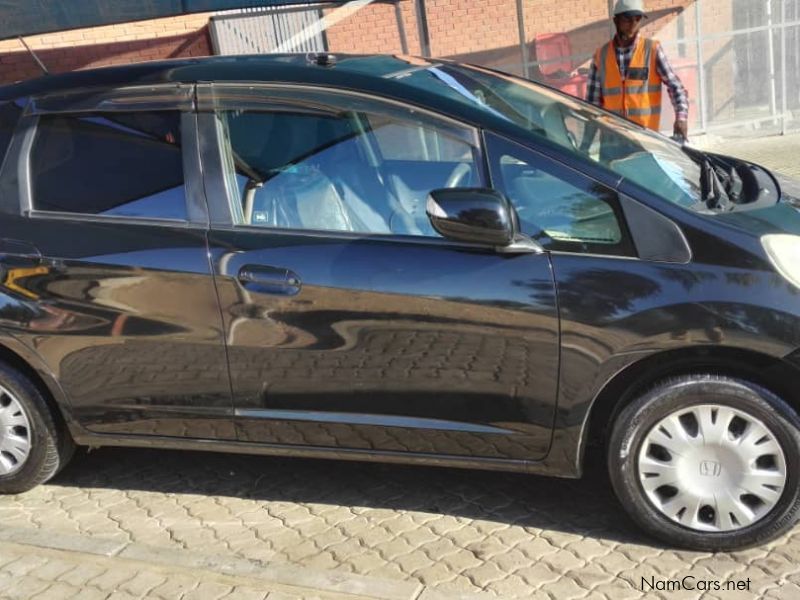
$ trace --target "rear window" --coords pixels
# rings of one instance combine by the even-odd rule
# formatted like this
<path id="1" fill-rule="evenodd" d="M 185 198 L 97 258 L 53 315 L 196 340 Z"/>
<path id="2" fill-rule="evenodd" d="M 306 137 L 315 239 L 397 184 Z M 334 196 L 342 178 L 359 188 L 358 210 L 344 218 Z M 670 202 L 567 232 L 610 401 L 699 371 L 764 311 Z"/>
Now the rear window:
<path id="1" fill-rule="evenodd" d="M 0 164 L 1 166 L 8 149 L 13 133 L 22 111 L 22 109 L 13 103 L 0 103 Z"/>
<path id="2" fill-rule="evenodd" d="M 180 112 L 148 112 L 43 116 L 40 120 L 31 155 L 33 206 L 38 211 L 114 216 L 186 220 L 186 209 L 180 133 Z"/>

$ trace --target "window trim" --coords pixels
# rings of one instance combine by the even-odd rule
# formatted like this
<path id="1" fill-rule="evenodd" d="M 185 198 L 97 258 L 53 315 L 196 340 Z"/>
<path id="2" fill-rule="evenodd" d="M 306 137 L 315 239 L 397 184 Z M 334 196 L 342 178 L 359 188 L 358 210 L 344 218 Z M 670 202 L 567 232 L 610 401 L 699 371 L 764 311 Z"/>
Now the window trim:
<path id="1" fill-rule="evenodd" d="M 242 82 L 226 82 L 222 83 L 197 83 L 196 88 L 196 109 L 198 113 L 241 109 L 256 108 L 266 105 L 291 109 L 295 112 L 299 109 L 322 113 L 341 112 L 329 104 L 308 102 L 289 97 L 271 98 L 263 95 L 263 92 L 275 91 L 289 94 L 307 92 L 363 100 L 368 102 L 382 104 L 408 111 L 420 113 L 436 120 L 445 122 L 459 129 L 472 131 L 476 137 L 471 142 L 476 144 L 479 140 L 479 133 L 476 127 L 426 107 L 419 106 L 393 98 L 373 94 L 365 92 L 324 85 L 258 82 L 254 83 Z"/>
<path id="2" fill-rule="evenodd" d="M 16 163 L 18 194 L 21 209 L 23 216 L 30 215 L 33 211 L 32 194 L 32 177 L 30 161 L 31 152 L 38 128 L 39 122 L 39 116 L 25 116 L 21 119 L 25 121 L 19 140 L 18 154 Z"/>
<path id="3" fill-rule="evenodd" d="M 95 215 L 87 213 L 76 213 L 39 211 L 33 210 L 23 216 L 36 220 L 40 219 L 87 222 L 102 222 L 106 223 L 113 220 L 114 223 L 144 225 L 153 225 L 177 228 L 190 228 L 205 229 L 205 225 L 193 223 L 185 220 L 151 217 L 137 217 L 105 215 Z"/>
<path id="4" fill-rule="evenodd" d="M 31 97 L 26 113 L 33 115 L 68 113 L 73 114 L 87 112 L 144 112 L 173 110 L 182 112 L 195 110 L 194 84 L 170 83 L 168 84 L 138 85 L 115 88 L 101 87 L 90 87 L 70 90 L 65 92 L 53 92 Z"/>
<path id="5" fill-rule="evenodd" d="M 22 107 L 16 120 L 13 124 L 10 131 L 10 135 L 6 144 L 4 145 L 0 141 L 0 169 L 1 171 L 7 156 L 9 155 L 14 138 L 15 133 L 19 126 L 19 122 L 23 117 L 25 108 Z M 9 105 L 14 105 L 17 103 L 13 100 L 0 101 L 0 110 Z"/>
<path id="6" fill-rule="evenodd" d="M 334 239 L 356 241 L 376 241 L 380 242 L 419 245 L 432 245 L 461 250 L 495 254 L 501 254 L 496 247 L 487 245 L 456 241 L 441 237 L 425 236 L 391 233 L 354 232 L 335 230 L 325 230 L 281 228 L 253 225 L 220 225 L 212 223 L 210 228 L 216 231 L 226 231 L 295 238 L 299 236 L 317 239 Z M 544 250 L 545 251 L 529 254 L 540 255 L 548 254 L 552 251 Z"/>
<path id="7" fill-rule="evenodd" d="M 264 92 L 274 91 L 286 93 L 305 91 L 321 95 L 336 96 L 343 99 L 356 98 L 377 107 L 387 106 L 396 110 L 382 112 L 391 117 L 397 109 L 411 114 L 421 114 L 434 123 L 441 122 L 451 129 L 457 129 L 464 133 L 463 139 L 476 149 L 475 163 L 485 182 L 490 181 L 485 150 L 480 129 L 474 126 L 424 108 L 375 95 L 332 87 L 296 84 L 247 83 L 202 83 L 197 85 L 198 127 L 205 185 L 209 205 L 210 227 L 271 233 L 287 232 L 293 235 L 304 234 L 327 236 L 345 236 L 350 239 L 368 238 L 394 240 L 441 240 L 456 247 L 485 248 L 482 246 L 455 242 L 436 237 L 389 233 L 277 228 L 235 223 L 233 202 L 238 202 L 239 198 L 231 198 L 224 180 L 223 142 L 219 137 L 215 121 L 219 112 L 227 110 L 249 110 L 261 112 L 270 112 L 270 106 L 277 106 L 277 112 L 289 110 L 296 106 L 301 110 L 316 112 L 320 114 L 340 113 L 340 108 L 332 112 L 333 105 L 320 103 L 312 108 L 306 103 L 283 97 L 277 99 L 257 94 Z M 253 95 L 242 98 L 243 90 Z"/>

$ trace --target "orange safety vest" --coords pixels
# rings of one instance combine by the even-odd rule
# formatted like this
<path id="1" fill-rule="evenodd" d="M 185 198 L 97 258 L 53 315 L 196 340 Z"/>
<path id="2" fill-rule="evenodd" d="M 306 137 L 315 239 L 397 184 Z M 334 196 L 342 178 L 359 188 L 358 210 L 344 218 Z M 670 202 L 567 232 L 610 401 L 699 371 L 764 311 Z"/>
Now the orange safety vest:
<path id="1" fill-rule="evenodd" d="M 602 107 L 652 130 L 659 130 L 660 124 L 662 97 L 662 83 L 657 68 L 657 57 L 658 41 L 639 37 L 636 42 L 626 77 L 623 79 L 616 57 L 616 49 L 612 41 L 598 49 L 595 55 L 595 62 L 602 87 Z"/>

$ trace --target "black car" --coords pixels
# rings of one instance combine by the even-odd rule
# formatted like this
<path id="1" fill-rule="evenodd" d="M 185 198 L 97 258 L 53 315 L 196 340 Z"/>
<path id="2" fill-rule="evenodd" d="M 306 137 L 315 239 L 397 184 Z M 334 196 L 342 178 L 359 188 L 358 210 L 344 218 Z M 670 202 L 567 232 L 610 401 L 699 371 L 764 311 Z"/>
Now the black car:
<path id="1" fill-rule="evenodd" d="M 579 477 L 587 460 L 603 452 L 616 493 L 635 521 L 668 544 L 704 549 L 734 549 L 762 543 L 790 530 L 800 510 L 800 212 L 768 171 L 748 162 L 693 150 L 549 88 L 479 67 L 406 57 L 319 55 L 188 59 L 70 73 L 0 88 L 0 492 L 19 493 L 50 479 L 69 460 L 75 445 L 156 447 L 415 463 Z"/>

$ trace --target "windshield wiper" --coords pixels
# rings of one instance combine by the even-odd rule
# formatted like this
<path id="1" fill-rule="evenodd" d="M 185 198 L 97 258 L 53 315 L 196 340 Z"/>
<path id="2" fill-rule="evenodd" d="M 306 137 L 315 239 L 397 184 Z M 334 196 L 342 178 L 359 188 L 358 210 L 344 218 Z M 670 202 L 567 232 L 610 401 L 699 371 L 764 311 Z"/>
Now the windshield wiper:
<path id="1" fill-rule="evenodd" d="M 731 198 L 729 193 L 733 188 L 733 182 L 731 176 L 723 172 L 725 183 L 721 180 L 721 175 L 708 156 L 704 153 L 684 146 L 683 150 L 694 160 L 699 164 L 701 171 L 700 183 L 701 187 L 701 207 L 711 210 L 730 211 L 734 209 L 736 204 Z"/>
<path id="2" fill-rule="evenodd" d="M 743 201 L 744 183 L 736 167 L 723 157 L 714 154 L 708 155 L 706 156 L 721 182 L 723 183 L 725 191 L 730 199 L 736 204 L 741 204 Z"/>
<path id="3" fill-rule="evenodd" d="M 732 210 L 735 206 L 719 177 L 718 173 L 708 158 L 704 158 L 701 164 L 701 180 L 702 199 L 708 208 L 714 210 L 721 210 L 728 211 Z"/>

